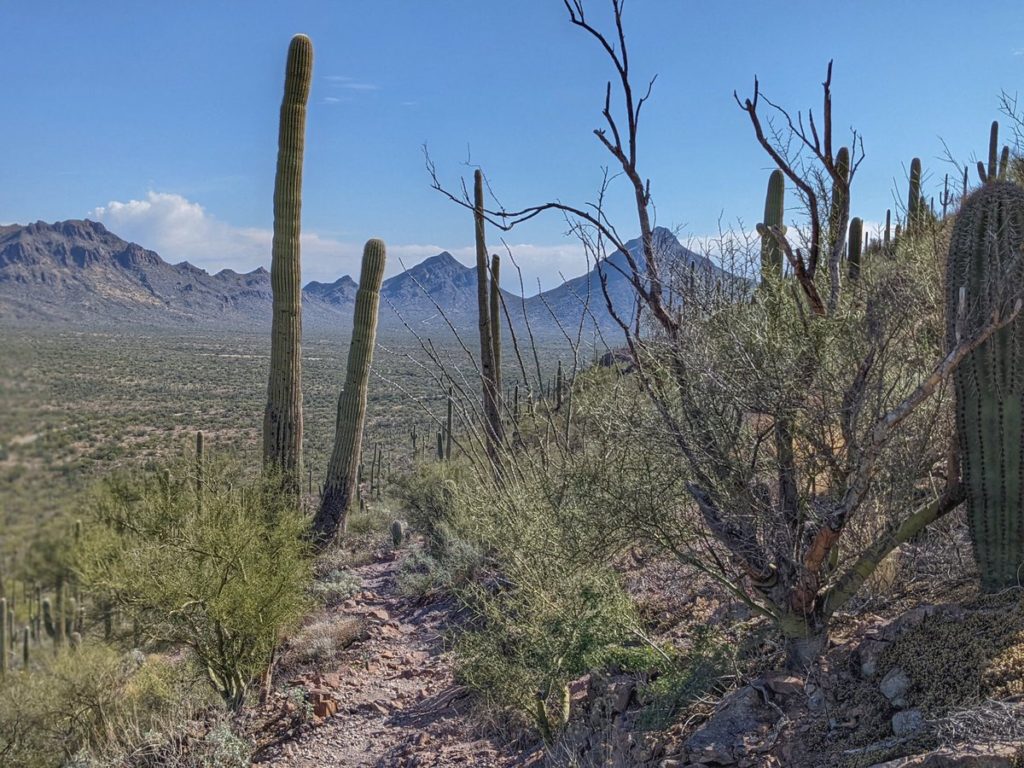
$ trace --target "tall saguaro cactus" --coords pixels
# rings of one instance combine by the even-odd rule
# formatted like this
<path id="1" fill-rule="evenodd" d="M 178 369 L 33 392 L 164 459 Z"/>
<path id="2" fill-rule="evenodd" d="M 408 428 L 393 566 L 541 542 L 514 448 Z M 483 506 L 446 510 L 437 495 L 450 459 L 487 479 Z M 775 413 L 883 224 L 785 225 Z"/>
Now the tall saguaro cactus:
<path id="1" fill-rule="evenodd" d="M 861 259 L 864 239 L 863 236 L 863 222 L 861 218 L 857 217 L 853 217 L 850 222 L 849 230 L 848 251 L 848 275 L 851 280 L 855 280 L 859 279 L 861 266 Z"/>
<path id="2" fill-rule="evenodd" d="M 488 456 L 496 467 L 498 460 L 498 448 L 501 438 L 501 424 L 496 385 L 496 364 L 494 339 L 492 335 L 498 324 L 491 319 L 491 305 L 497 303 L 497 295 L 492 296 L 489 292 L 491 267 L 487 252 L 485 237 L 483 173 L 477 168 L 474 175 L 474 215 L 478 292 L 478 321 L 480 341 L 483 400 L 483 409 L 486 425 Z"/>
<path id="3" fill-rule="evenodd" d="M 1024 323 L 1019 317 L 990 336 L 961 362 L 954 376 L 957 407 L 957 431 L 970 528 L 983 589 L 991 592 L 1019 584 L 1024 577 L 1024 370 Z M 947 347 L 951 349 L 959 337 L 970 338 L 997 316 L 1007 318 L 1024 288 L 1024 189 L 1011 183 L 991 181 L 967 198 L 960 211 L 952 233 L 947 268 Z"/>
<path id="4" fill-rule="evenodd" d="M 349 350 L 345 385 L 339 397 L 335 440 L 320 506 L 313 522 L 312 532 L 315 545 L 321 549 L 330 544 L 338 533 L 345 531 L 348 511 L 356 490 L 367 402 L 368 382 L 377 328 L 381 286 L 386 260 L 386 251 L 384 241 L 371 238 L 364 247 L 359 285 L 356 296 L 352 337 Z"/>
<path id="5" fill-rule="evenodd" d="M 490 259 L 489 308 L 489 318 L 491 338 L 492 362 L 492 384 L 494 395 L 496 423 L 494 427 L 495 433 L 501 435 L 501 405 L 502 393 L 501 370 L 501 307 L 500 284 L 500 258 L 497 254 L 493 254 Z"/>
<path id="6" fill-rule="evenodd" d="M 909 177 L 908 199 L 907 206 L 907 230 L 914 230 L 921 217 L 923 209 L 923 199 L 921 195 L 921 188 L 922 168 L 920 159 L 915 157 L 911 162 Z"/>
<path id="7" fill-rule="evenodd" d="M 274 229 L 272 249 L 271 282 L 273 297 L 270 370 L 263 430 L 264 463 L 282 473 L 286 486 L 298 494 L 301 484 L 302 446 L 303 427 L 301 381 L 301 289 L 300 234 L 302 173 L 306 115 L 312 73 L 313 53 L 311 41 L 304 34 L 292 37 L 288 52 L 284 92 L 280 113 L 279 140 L 274 199 Z"/>
<path id="8" fill-rule="evenodd" d="M 850 149 L 844 146 L 839 148 L 836 154 L 835 161 L 836 173 L 839 179 L 833 181 L 829 222 L 829 240 L 830 252 L 840 245 L 845 238 L 849 212 L 849 189 L 851 173 Z"/>

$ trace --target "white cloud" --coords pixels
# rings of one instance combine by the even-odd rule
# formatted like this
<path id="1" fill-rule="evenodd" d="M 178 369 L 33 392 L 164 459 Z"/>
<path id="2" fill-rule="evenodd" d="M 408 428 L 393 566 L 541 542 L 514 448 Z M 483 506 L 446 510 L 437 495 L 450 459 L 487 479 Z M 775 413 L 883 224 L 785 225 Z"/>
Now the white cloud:
<path id="1" fill-rule="evenodd" d="M 102 222 L 117 235 L 156 251 L 166 260 L 172 262 L 186 261 L 213 272 L 228 268 L 241 272 L 250 271 L 260 266 L 269 267 L 273 233 L 271 229 L 238 227 L 218 219 L 197 203 L 177 194 L 150 191 L 144 200 L 112 201 L 89 212 L 88 217 Z M 305 279 L 334 279 L 347 272 L 357 271 L 361 251 L 358 246 L 322 237 L 314 233 L 303 233 L 302 240 Z"/>
<path id="2" fill-rule="evenodd" d="M 142 200 L 112 201 L 89 212 L 88 217 L 101 222 L 117 235 L 155 251 L 171 263 L 186 261 L 214 273 L 226 267 L 244 273 L 260 266 L 269 267 L 273 232 L 268 228 L 237 227 L 214 216 L 201 205 L 179 194 L 151 191 Z M 545 290 L 561 283 L 560 272 L 567 278 L 582 274 L 587 267 L 582 247 L 571 240 L 564 245 L 509 244 L 513 255 L 522 270 L 527 296 L 536 293 L 538 279 Z M 316 280 L 331 282 L 346 273 L 357 280 L 363 243 L 345 242 L 305 231 L 302 236 L 303 281 Z M 388 277 L 446 249 L 467 266 L 475 263 L 475 251 L 472 245 L 449 247 L 433 244 L 388 244 Z M 507 259 L 504 245 L 492 244 L 491 250 L 502 255 L 504 261 L 502 282 L 507 289 L 518 293 L 518 275 Z"/>
<path id="3" fill-rule="evenodd" d="M 379 89 L 378 85 L 371 83 L 360 81 L 348 76 L 340 75 L 329 75 L 324 78 L 332 87 L 355 91 L 374 91 Z"/>

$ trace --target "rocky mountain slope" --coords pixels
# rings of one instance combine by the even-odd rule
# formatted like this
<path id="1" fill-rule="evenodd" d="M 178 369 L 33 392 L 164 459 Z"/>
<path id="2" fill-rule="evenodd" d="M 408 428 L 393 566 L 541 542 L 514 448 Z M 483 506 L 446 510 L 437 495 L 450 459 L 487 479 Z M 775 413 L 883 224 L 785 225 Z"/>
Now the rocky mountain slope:
<path id="1" fill-rule="evenodd" d="M 269 325 L 271 300 L 270 275 L 263 267 L 243 275 L 227 269 L 213 274 L 185 262 L 170 265 L 155 252 L 120 238 L 99 223 L 85 220 L 0 226 L 0 321 L 35 324 L 91 324 L 120 326 L 125 323 L 157 327 L 237 327 L 256 330 Z M 476 271 L 444 251 L 383 282 L 382 328 L 443 329 L 442 311 L 459 330 L 475 327 Z M 608 312 L 597 268 L 526 300 L 504 291 L 505 305 L 516 326 L 523 327 L 528 318 L 536 334 L 558 333 L 558 326 L 576 329 L 583 320 L 590 331 L 595 325 L 605 333 L 618 330 Z M 322 330 L 348 327 L 358 284 L 348 274 L 331 283 L 311 282 L 304 287 L 304 322 L 307 328 Z M 624 318 L 633 316 L 633 290 L 626 277 L 627 259 L 617 251 L 603 265 L 613 306 Z M 683 247 L 667 229 L 655 231 L 657 251 L 671 271 L 694 268 L 714 272 L 718 269 L 707 260 Z M 639 239 L 627 244 L 641 264 Z"/>

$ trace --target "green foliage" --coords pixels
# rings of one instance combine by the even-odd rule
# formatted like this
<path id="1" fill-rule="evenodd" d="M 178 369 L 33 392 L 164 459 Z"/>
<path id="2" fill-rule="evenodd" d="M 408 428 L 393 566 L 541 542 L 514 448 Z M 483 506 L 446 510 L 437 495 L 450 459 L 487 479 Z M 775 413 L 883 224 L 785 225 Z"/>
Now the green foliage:
<path id="1" fill-rule="evenodd" d="M 628 599 L 614 575 L 602 570 L 567 569 L 563 563 L 549 562 L 542 572 L 514 569 L 505 575 L 513 585 L 493 595 L 481 588 L 463 590 L 462 595 L 474 612 L 477 627 L 458 635 L 455 644 L 458 677 L 493 707 L 516 709 L 535 716 L 537 698 L 555 705 L 558 694 L 567 683 L 588 669 L 587 660 L 606 646 L 623 641 L 631 613 Z"/>
<path id="2" fill-rule="evenodd" d="M 674 659 L 671 666 L 646 687 L 644 698 L 649 702 L 641 725 L 654 729 L 662 729 L 673 723 L 686 708 L 716 692 L 722 690 L 726 678 L 736 673 L 737 647 L 708 628 L 698 628 L 693 635 L 691 648 Z"/>
<path id="3" fill-rule="evenodd" d="M 565 684 L 587 670 L 591 659 L 608 645 L 622 645 L 637 622 L 630 602 L 610 562 L 618 543 L 600 518 L 606 514 L 601 493 L 617 481 L 599 474 L 612 471 L 618 454 L 603 462 L 597 458 L 605 446 L 595 443 L 595 453 L 557 452 L 546 453 L 546 462 L 514 459 L 509 453 L 502 457 L 503 466 L 514 472 L 515 482 L 494 483 L 484 456 L 475 471 L 463 462 L 447 462 L 423 467 L 402 486 L 412 525 L 426 535 L 427 551 L 409 559 L 403 581 L 406 589 L 444 589 L 454 593 L 472 617 L 452 638 L 458 677 L 490 707 L 532 718 L 543 735 L 558 727 L 562 717 L 547 717 L 562 710 Z M 540 435 L 526 430 L 516 456 L 527 450 L 541 454 Z M 581 381 L 579 403 L 583 412 L 593 408 L 594 393 Z"/>
<path id="4" fill-rule="evenodd" d="M 146 750 L 150 755 L 179 741 L 185 723 L 213 703 L 191 684 L 192 671 L 179 662 L 173 663 L 159 656 L 147 657 L 137 652 L 121 654 L 108 647 L 87 644 L 72 654 L 64 653 L 49 658 L 30 674 L 10 675 L 0 687 L 0 760 L 3 764 L 25 768 L 54 768 L 69 764 L 108 765 L 119 764 L 117 757 Z M 223 763 L 197 760 L 193 765 L 214 767 Z"/>
<path id="5" fill-rule="evenodd" d="M 156 646 L 189 649 L 218 693 L 231 708 L 240 708 L 252 683 L 266 668 L 282 631 L 296 623 L 306 607 L 311 564 L 303 540 L 305 521 L 294 509 L 277 478 L 249 480 L 236 464 L 207 462 L 202 506 L 198 506 L 187 473 L 189 464 L 181 462 L 171 467 L 169 488 L 160 473 L 112 476 L 95 491 L 88 507 L 91 519 L 85 524 L 79 565 L 83 586 L 101 602 L 115 606 L 136 625 L 141 636 Z"/>

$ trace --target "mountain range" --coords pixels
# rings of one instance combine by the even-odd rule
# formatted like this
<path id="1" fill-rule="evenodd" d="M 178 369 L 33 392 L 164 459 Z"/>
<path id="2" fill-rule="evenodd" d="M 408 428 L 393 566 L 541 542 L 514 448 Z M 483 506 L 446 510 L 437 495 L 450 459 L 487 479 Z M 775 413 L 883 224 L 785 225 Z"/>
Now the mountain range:
<path id="1" fill-rule="evenodd" d="M 153 251 L 120 238 L 100 223 L 84 219 L 58 222 L 0 226 L 0 321 L 16 324 L 181 327 L 268 329 L 272 297 L 269 272 L 262 267 L 244 274 L 225 269 L 214 274 L 185 262 L 170 264 Z M 383 329 L 407 326 L 425 330 L 447 327 L 442 314 L 459 330 L 472 327 L 476 319 L 476 271 L 444 251 L 383 282 L 381 324 Z M 525 330 L 526 320 L 537 334 L 558 333 L 558 325 L 575 330 L 582 321 L 605 332 L 618 329 L 607 309 L 597 268 L 526 300 L 503 290 L 503 298 L 514 327 Z M 310 282 L 303 289 L 303 323 L 306 328 L 322 331 L 349 327 L 358 285 L 346 274 L 332 283 Z M 616 252 L 604 263 L 608 291 L 617 312 L 629 318 L 634 310 L 634 291 L 623 273 L 628 271 L 624 254 Z M 655 242 L 662 262 L 677 268 L 720 271 L 706 259 L 683 247 L 667 229 L 655 229 Z M 639 239 L 626 244 L 638 257 Z"/>

